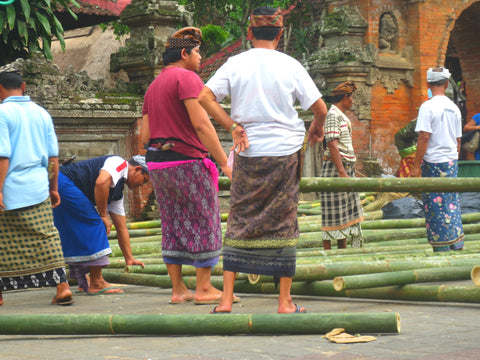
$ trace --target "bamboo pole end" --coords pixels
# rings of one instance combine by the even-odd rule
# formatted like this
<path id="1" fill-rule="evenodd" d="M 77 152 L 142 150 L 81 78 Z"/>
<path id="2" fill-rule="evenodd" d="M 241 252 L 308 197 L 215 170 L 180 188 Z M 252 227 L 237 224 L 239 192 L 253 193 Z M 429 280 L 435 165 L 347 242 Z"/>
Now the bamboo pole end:
<path id="1" fill-rule="evenodd" d="M 248 274 L 248 280 L 250 284 L 256 284 L 260 282 L 261 276 L 262 275 L 252 274 Z"/>
<path id="2" fill-rule="evenodd" d="M 477 265 L 473 267 L 471 271 L 471 278 L 473 282 L 476 286 L 480 286 L 480 266 L 478 265 Z"/>
<path id="3" fill-rule="evenodd" d="M 345 289 L 345 282 L 343 277 L 335 277 L 333 280 L 333 288 L 337 291 L 341 291 Z"/>
<path id="4" fill-rule="evenodd" d="M 395 313 L 395 315 L 397 326 L 397 333 L 400 333 L 401 331 L 401 320 L 400 315 L 399 313 Z"/>

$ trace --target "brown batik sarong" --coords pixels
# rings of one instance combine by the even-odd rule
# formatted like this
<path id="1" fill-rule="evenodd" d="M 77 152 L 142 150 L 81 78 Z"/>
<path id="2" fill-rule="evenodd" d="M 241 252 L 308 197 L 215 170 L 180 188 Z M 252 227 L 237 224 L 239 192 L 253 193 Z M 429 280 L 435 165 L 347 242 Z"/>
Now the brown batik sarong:
<path id="1" fill-rule="evenodd" d="M 0 213 L 0 290 L 7 290 L 30 287 L 53 286 L 66 281 L 65 264 L 59 235 L 57 230 L 54 226 L 50 198 L 42 203 L 33 206 L 7 211 Z"/>
<path id="2" fill-rule="evenodd" d="M 242 157 L 235 153 L 231 194 L 230 209 L 224 241 L 223 258 L 223 269 L 229 271 L 282 276 L 293 276 L 295 272 L 296 246 L 299 236 L 299 230 L 297 218 L 297 208 L 299 196 L 299 186 L 297 178 L 298 153 L 287 156 L 271 157 Z"/>

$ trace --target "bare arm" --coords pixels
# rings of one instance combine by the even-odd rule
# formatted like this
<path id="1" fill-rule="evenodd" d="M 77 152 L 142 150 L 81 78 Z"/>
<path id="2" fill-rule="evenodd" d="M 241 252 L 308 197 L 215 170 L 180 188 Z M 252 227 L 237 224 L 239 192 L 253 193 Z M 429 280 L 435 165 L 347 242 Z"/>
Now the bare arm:
<path id="1" fill-rule="evenodd" d="M 9 158 L 4 157 L 0 157 L 0 214 L 5 208 L 5 206 L 3 202 L 3 187 L 7 174 L 9 166 Z"/>
<path id="2" fill-rule="evenodd" d="M 107 211 L 107 206 L 110 188 L 113 180 L 110 174 L 105 170 L 101 170 L 99 175 L 96 180 L 94 193 L 97 210 L 101 218 L 104 223 L 106 228 L 107 233 L 109 235 L 112 224 L 109 218 Z"/>
<path id="3" fill-rule="evenodd" d="M 212 91 L 208 87 L 204 87 L 201 92 L 198 98 L 199 102 L 211 117 L 219 124 L 229 131 L 234 123 L 233 119 L 229 116 L 216 100 L 216 98 Z M 234 143 L 232 150 L 236 149 L 237 153 L 243 151 L 249 147 L 249 144 L 246 132 L 239 124 L 231 133 Z"/>
<path id="4" fill-rule="evenodd" d="M 52 206 L 54 208 L 60 205 L 61 201 L 60 196 L 58 192 L 58 178 L 59 166 L 58 157 L 50 157 L 49 160 L 48 172 L 49 182 L 49 189 Z"/>
<path id="5" fill-rule="evenodd" d="M 470 119 L 465 125 L 463 130 L 466 132 L 480 130 L 480 125 L 477 125 L 475 121 L 476 120 Z"/>
<path id="6" fill-rule="evenodd" d="M 418 138 L 417 143 L 417 149 L 413 168 L 411 174 L 412 177 L 421 177 L 421 170 L 420 166 L 424 156 L 427 150 L 430 137 L 431 134 L 427 132 L 421 131 Z"/>
<path id="7" fill-rule="evenodd" d="M 213 157 L 220 165 L 223 172 L 231 179 L 231 170 L 227 165 L 227 156 L 221 145 L 214 127 L 210 120 L 206 111 L 195 98 L 183 100 L 195 131 L 201 141 Z"/>
<path id="8" fill-rule="evenodd" d="M 324 136 L 324 126 L 326 118 L 327 113 L 327 109 L 326 105 L 320 97 L 310 108 L 314 115 L 314 119 L 309 128 L 308 135 L 308 140 L 311 146 L 323 140 Z"/>
<path id="9" fill-rule="evenodd" d="M 339 173 L 339 177 L 349 177 L 344 167 L 338 147 L 338 139 L 333 139 L 332 141 L 328 142 L 328 146 L 332 160 Z"/>
<path id="10" fill-rule="evenodd" d="M 146 144 L 148 142 L 150 138 L 149 119 L 148 114 L 144 114 L 142 118 L 142 127 L 140 135 L 140 139 L 142 144 Z"/>
<path id="11" fill-rule="evenodd" d="M 117 214 L 110 212 L 110 216 L 117 232 L 117 237 L 120 248 L 125 259 L 126 265 L 139 265 L 145 267 L 144 263 L 135 259 L 134 258 L 132 253 L 130 239 L 125 216 Z"/>

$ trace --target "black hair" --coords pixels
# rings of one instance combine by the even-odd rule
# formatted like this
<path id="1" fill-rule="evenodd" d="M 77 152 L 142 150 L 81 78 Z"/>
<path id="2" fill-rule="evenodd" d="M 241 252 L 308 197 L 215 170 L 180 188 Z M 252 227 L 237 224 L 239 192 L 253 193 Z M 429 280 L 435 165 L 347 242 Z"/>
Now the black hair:
<path id="1" fill-rule="evenodd" d="M 23 79 L 20 74 L 16 73 L 1 73 L 0 76 L 0 85 L 7 90 L 17 89 L 21 88 L 23 83 Z"/>
<path id="2" fill-rule="evenodd" d="M 136 167 L 136 166 L 140 166 L 142 171 L 142 174 L 148 174 L 148 171 L 145 170 L 142 165 L 137 162 L 134 158 L 130 158 L 128 161 L 129 164 Z"/>
<path id="3" fill-rule="evenodd" d="M 169 48 L 170 49 L 166 49 L 162 56 L 164 66 L 166 66 L 172 63 L 174 63 L 182 59 L 181 54 L 183 48 Z M 188 47 L 190 48 L 184 48 L 185 49 L 187 54 L 191 54 L 193 47 Z"/>
<path id="4" fill-rule="evenodd" d="M 262 40 L 273 41 L 282 29 L 281 27 L 252 27 L 252 34 L 256 40 Z M 269 7 L 260 7 L 253 10 L 252 13 L 254 15 L 274 15 L 277 9 Z"/>

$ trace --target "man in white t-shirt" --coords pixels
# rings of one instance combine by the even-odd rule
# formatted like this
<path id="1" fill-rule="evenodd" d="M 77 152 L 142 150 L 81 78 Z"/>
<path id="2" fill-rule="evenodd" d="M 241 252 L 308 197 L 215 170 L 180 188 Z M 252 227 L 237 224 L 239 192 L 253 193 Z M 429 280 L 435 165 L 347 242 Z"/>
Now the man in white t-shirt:
<path id="1" fill-rule="evenodd" d="M 417 142 L 417 152 L 411 176 L 420 177 L 457 177 L 458 171 L 458 155 L 460 151 L 462 131 L 462 122 L 460 110 L 445 94 L 450 76 L 449 70 L 445 68 L 430 68 L 427 73 L 427 84 L 432 93 L 432 98 L 423 103 L 420 108 L 415 130 L 419 135 Z M 464 236 L 459 203 L 458 193 L 424 193 L 423 198 L 427 232 L 427 237 L 435 252 L 462 249 Z"/>
<path id="2" fill-rule="evenodd" d="M 230 312 L 232 308 L 234 277 L 236 272 L 271 275 L 279 279 L 280 289 L 278 313 L 305 312 L 304 308 L 293 304 L 290 293 L 292 278 L 295 272 L 296 250 L 299 234 L 296 212 L 299 195 L 299 179 L 305 135 L 304 121 L 299 118 L 294 106 L 297 101 L 304 110 L 311 109 L 315 115 L 309 133 L 309 139 L 312 144 L 322 140 L 327 109 L 316 86 L 302 65 L 291 57 L 276 50 L 283 31 L 283 17 L 280 9 L 264 7 L 253 10 L 250 18 L 249 37 L 252 41 L 253 48 L 229 59 L 207 83 L 197 99 L 214 119 L 232 134 L 235 150 L 231 191 L 230 212 L 223 247 L 224 292 L 220 303 L 212 312 Z M 230 117 L 218 103 L 227 95 L 231 95 L 231 112 Z"/>
<path id="3" fill-rule="evenodd" d="M 126 265 L 139 265 L 144 267 L 143 263 L 135 259 L 132 254 L 123 201 L 123 192 L 125 184 L 131 189 L 142 187 L 149 179 L 148 171 L 144 156 L 136 155 L 128 161 L 119 156 L 108 155 L 60 166 L 58 182 L 58 188 L 62 201 L 60 205 L 54 209 L 54 223 L 59 231 L 65 260 L 69 266 L 69 272 L 70 278 L 77 279 L 79 288 L 89 294 L 110 294 L 123 293 L 122 289 L 113 286 L 104 280 L 102 273 L 102 268 L 109 264 L 108 255 L 112 253 L 107 237 L 113 223 L 117 232 L 118 242 L 124 256 Z M 90 273 L 90 278 L 85 277 Z"/>

